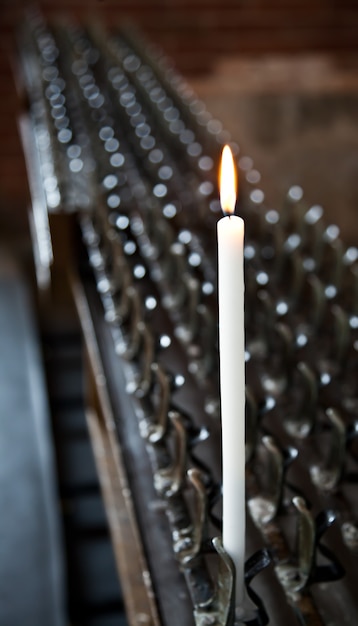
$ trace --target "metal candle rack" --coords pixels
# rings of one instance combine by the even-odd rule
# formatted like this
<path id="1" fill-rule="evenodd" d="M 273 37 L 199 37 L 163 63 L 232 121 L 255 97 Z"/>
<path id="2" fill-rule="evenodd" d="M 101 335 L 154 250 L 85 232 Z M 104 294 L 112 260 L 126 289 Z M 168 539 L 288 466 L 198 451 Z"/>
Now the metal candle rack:
<path id="1" fill-rule="evenodd" d="M 182 571 L 191 597 L 193 624 L 229 626 L 241 622 L 255 626 L 264 624 L 351 625 L 358 614 L 354 578 L 357 547 L 357 443 L 358 257 L 356 248 L 344 249 L 337 227 L 325 224 L 322 208 L 305 204 L 300 187 L 291 187 L 281 212 L 265 206 L 264 194 L 257 186 L 260 176 L 220 124 L 209 115 L 204 106 L 161 53 L 128 28 L 110 35 L 97 26 L 84 27 L 71 23 L 48 25 L 40 15 L 33 14 L 21 32 L 20 49 L 29 99 L 29 114 L 36 139 L 48 211 L 76 212 L 86 255 L 81 264 L 83 280 L 95 284 L 118 363 L 124 370 L 140 437 L 145 441 L 156 494 L 163 502 L 178 568 Z M 248 512 L 247 550 L 256 552 L 245 564 L 248 610 L 241 616 L 235 615 L 234 568 L 221 543 L 221 477 L 218 381 L 215 225 L 219 215 L 216 173 L 221 145 L 229 140 L 236 155 L 241 183 L 239 210 L 246 223 L 245 253 L 247 474 L 246 485 Z M 118 432 L 121 439 L 121 423 L 127 416 L 118 417 Z"/>

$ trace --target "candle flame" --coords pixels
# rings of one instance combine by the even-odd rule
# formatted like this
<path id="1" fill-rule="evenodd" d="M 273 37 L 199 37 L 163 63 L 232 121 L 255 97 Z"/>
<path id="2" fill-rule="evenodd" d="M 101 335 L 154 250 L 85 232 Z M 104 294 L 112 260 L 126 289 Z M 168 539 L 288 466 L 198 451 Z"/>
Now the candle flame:
<path id="1" fill-rule="evenodd" d="M 225 144 L 222 153 L 219 176 L 220 196 L 220 202 L 223 212 L 231 214 L 234 213 L 237 194 L 237 178 L 234 160 L 232 152 L 229 146 Z"/>

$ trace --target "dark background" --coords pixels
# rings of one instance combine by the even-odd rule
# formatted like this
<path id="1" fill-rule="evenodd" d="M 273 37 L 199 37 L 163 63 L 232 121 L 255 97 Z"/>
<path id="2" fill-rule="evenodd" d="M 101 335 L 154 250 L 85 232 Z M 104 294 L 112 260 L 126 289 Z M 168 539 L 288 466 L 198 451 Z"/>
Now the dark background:
<path id="1" fill-rule="evenodd" d="M 334 61 L 336 75 L 347 74 L 347 62 L 349 71 L 343 89 L 356 92 L 357 84 L 355 67 L 350 67 L 358 49 L 358 9 L 356 0 L 67 0 L 44 0 L 37 4 L 47 18 L 68 14 L 81 20 L 97 17 L 112 27 L 133 19 L 147 37 L 163 48 L 174 61 L 176 66 L 197 88 L 208 104 L 234 134 L 237 141 L 247 141 L 247 151 L 258 160 L 258 167 L 267 179 L 266 184 L 272 183 L 272 167 L 280 189 L 299 181 L 301 172 L 295 160 L 282 153 L 283 163 L 289 163 L 291 174 L 278 171 L 276 161 L 272 161 L 272 154 L 278 146 L 267 141 L 271 123 L 262 126 L 262 101 L 258 102 L 259 114 L 250 118 L 256 132 L 250 135 L 245 113 L 252 103 L 237 100 L 246 91 L 257 93 L 257 80 L 261 81 L 262 91 L 272 93 L 272 84 L 276 94 L 279 83 L 287 93 L 287 81 L 297 89 L 301 88 L 295 81 L 304 83 L 308 74 L 307 67 L 290 69 L 286 63 L 306 55 L 329 54 Z M 0 225 L 2 232 L 25 227 L 28 196 L 25 168 L 17 128 L 17 115 L 23 104 L 16 90 L 16 27 L 26 17 L 26 9 L 34 4 L 23 0 L 0 0 Z M 336 175 L 336 162 L 328 159 L 328 172 L 324 171 L 317 180 L 313 167 L 322 156 L 314 154 L 311 173 L 305 187 L 313 188 L 312 201 L 323 203 L 332 196 L 332 189 L 326 194 L 325 178 L 331 181 Z M 284 131 L 290 103 L 281 98 L 279 107 L 269 99 L 268 105 Z M 254 59 L 267 59 L 267 54 L 285 61 L 268 74 L 264 64 L 252 66 Z M 349 158 L 343 171 L 352 170 L 356 145 L 349 145 Z M 341 153 L 347 157 L 344 146 L 339 145 L 336 153 L 334 135 L 332 148 L 338 163 L 342 162 Z M 337 89 L 337 81 L 332 83 L 328 73 L 327 82 L 317 87 L 331 92 Z M 267 152 L 256 151 L 250 142 L 254 139 L 271 147 Z M 223 97 L 218 101 L 217 81 L 213 79 L 216 71 L 220 72 Z M 309 84 L 316 85 L 316 78 L 322 75 L 322 66 L 318 64 Z M 249 58 L 250 64 L 238 70 L 235 59 L 242 63 Z M 302 117 L 312 114 L 312 105 L 302 109 Z M 322 116 L 317 106 L 313 113 L 318 122 Z M 353 134 L 344 132 L 349 144 Z M 355 192 L 350 194 L 349 202 L 355 202 Z M 303 160 L 307 153 L 307 146 L 303 145 Z M 351 238 L 351 230 L 347 227 L 347 237 Z M 338 82 L 338 89 L 342 89 L 342 80 Z M 350 223 L 353 214 L 351 209 L 349 216 Z M 317 185 L 323 189 L 320 195 Z"/>

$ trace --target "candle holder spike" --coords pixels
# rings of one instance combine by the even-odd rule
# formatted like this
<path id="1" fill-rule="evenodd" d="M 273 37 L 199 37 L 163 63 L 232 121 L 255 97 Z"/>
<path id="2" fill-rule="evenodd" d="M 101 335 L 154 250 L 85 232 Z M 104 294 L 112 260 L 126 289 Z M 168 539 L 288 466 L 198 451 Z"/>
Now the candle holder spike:
<path id="1" fill-rule="evenodd" d="M 275 276 L 281 276 L 285 262 L 286 258 L 286 254 L 284 250 L 285 234 L 282 227 L 282 223 L 278 222 L 275 226 L 270 232 L 271 240 L 273 245 L 275 257 L 274 258 L 274 262 L 273 271 Z M 267 236 L 265 230 L 261 235 L 261 239 L 264 241 Z M 264 228 L 268 227 L 266 221 L 267 215 L 263 218 Z"/>
<path id="2" fill-rule="evenodd" d="M 140 345 L 141 335 L 141 331 L 140 322 L 142 318 L 141 303 L 139 295 L 135 287 L 130 284 L 125 291 L 124 296 L 126 300 L 126 314 L 124 319 L 123 317 L 121 327 L 123 330 L 122 341 L 116 345 L 117 353 L 124 357 L 125 359 L 130 361 L 134 359 L 138 353 Z"/>
<path id="3" fill-rule="evenodd" d="M 113 305 L 114 305 L 116 316 L 116 321 L 120 321 L 127 316 L 128 306 L 127 289 L 132 283 L 132 278 L 128 264 L 126 259 L 121 254 L 115 256 L 111 280 Z"/>
<path id="4" fill-rule="evenodd" d="M 163 305 L 168 309 L 180 309 L 184 302 L 186 297 L 186 286 L 182 278 L 187 269 L 186 265 L 185 246 L 181 243 L 176 241 L 170 246 L 163 270 L 167 288 L 166 292 L 163 296 Z"/>
<path id="5" fill-rule="evenodd" d="M 260 550 L 245 563 L 245 584 L 246 596 L 242 607 L 235 607 L 235 568 L 231 558 L 225 550 L 219 537 L 214 537 L 211 544 L 219 559 L 217 580 L 214 594 L 209 605 L 204 607 L 195 607 L 194 613 L 196 626 L 206 626 L 210 624 L 218 626 L 264 626 L 269 622 L 263 603 L 251 587 L 251 582 L 253 578 L 269 565 L 272 561 L 270 553 L 267 549 Z"/>
<path id="6" fill-rule="evenodd" d="M 307 207 L 306 202 L 303 198 L 304 196 L 303 189 L 298 185 L 292 185 L 288 190 L 285 198 L 281 215 L 281 222 L 286 232 L 299 232 L 302 228 L 302 219 Z"/>
<path id="7" fill-rule="evenodd" d="M 262 385 L 265 391 L 279 396 L 290 385 L 292 373 L 293 337 L 292 330 L 284 322 L 276 322 L 268 335 L 268 355 L 270 359 L 270 374 L 263 374 L 261 378 Z"/>
<path id="8" fill-rule="evenodd" d="M 168 423 L 168 413 L 170 401 L 170 381 L 166 373 L 160 364 L 155 362 L 150 365 L 151 373 L 151 384 L 149 392 L 145 396 L 146 403 L 145 413 L 146 415 L 140 423 L 140 429 L 141 435 L 151 443 L 156 443 L 162 440 L 167 433 Z"/>
<path id="9" fill-rule="evenodd" d="M 350 520 L 343 523 L 341 528 L 342 536 L 345 545 L 353 552 L 357 553 L 358 549 L 358 522 L 355 520 Z"/>
<path id="10" fill-rule="evenodd" d="M 320 513 L 314 521 L 311 513 L 308 509 L 303 497 L 295 496 L 292 501 L 298 513 L 297 530 L 297 549 L 296 554 L 297 560 L 296 564 L 286 563 L 280 563 L 275 566 L 277 576 L 288 596 L 295 600 L 310 584 L 335 581 L 344 576 L 344 571 L 338 560 L 334 555 L 331 550 L 321 543 L 321 538 L 337 518 L 333 510 L 326 510 Z M 328 563 L 323 565 L 317 565 L 317 552 L 321 553 Z"/>
<path id="11" fill-rule="evenodd" d="M 338 367 L 342 367 L 350 344 L 350 329 L 349 318 L 346 312 L 338 304 L 332 305 L 332 312 L 334 324 L 334 352 L 331 356 L 337 363 Z"/>
<path id="12" fill-rule="evenodd" d="M 328 408 L 325 413 L 330 423 L 329 444 L 329 450 L 326 460 L 319 465 L 315 465 L 310 468 L 311 479 L 315 485 L 324 490 L 332 490 L 337 486 L 342 477 L 344 469 L 346 449 L 348 441 L 346 426 L 339 412 L 332 408 Z"/>
<path id="13" fill-rule="evenodd" d="M 186 541 L 185 544 L 177 544 L 174 548 L 176 554 L 180 562 L 183 566 L 187 566 L 202 551 L 203 547 L 208 541 L 208 514 L 207 495 L 202 474 L 202 472 L 196 468 L 190 468 L 187 472 L 188 478 L 195 492 L 195 508 L 190 541 Z"/>
<path id="14" fill-rule="evenodd" d="M 326 309 L 327 303 L 324 284 L 318 275 L 314 273 L 310 273 L 307 278 L 307 285 L 310 290 L 308 297 L 311 305 L 308 310 L 307 303 L 305 305 L 309 312 L 309 330 L 312 334 L 320 328 L 324 315 Z M 305 297 L 302 302 L 306 302 Z"/>
<path id="15" fill-rule="evenodd" d="M 214 370 L 217 361 L 216 356 L 216 352 L 217 328 L 214 317 L 209 309 L 206 305 L 201 303 L 197 307 L 197 312 L 198 318 L 196 335 L 193 338 L 198 345 L 199 355 L 195 361 L 196 367 L 196 374 L 201 380 L 205 380 Z"/>
<path id="16" fill-rule="evenodd" d="M 187 435 L 187 440 L 188 450 L 196 468 L 200 469 L 202 473 L 202 477 L 206 487 L 207 480 L 210 474 L 210 471 L 208 467 L 205 463 L 195 456 L 193 451 L 197 445 L 207 440 L 210 436 L 210 431 L 206 425 L 197 425 L 193 420 L 189 414 L 182 409 L 177 408 L 177 404 L 173 401 L 171 404 L 171 408 L 174 412 L 178 412 L 179 414 Z"/>
<path id="17" fill-rule="evenodd" d="M 169 411 L 168 416 L 173 427 L 174 442 L 175 444 L 174 459 L 170 467 L 158 469 L 154 474 L 154 484 L 156 491 L 166 498 L 170 498 L 179 492 L 183 484 L 186 469 L 187 453 L 187 434 L 183 424 L 179 413 L 174 411 Z"/>
<path id="18" fill-rule="evenodd" d="M 121 290 L 125 277 L 124 272 L 129 270 L 127 262 L 123 252 L 123 245 L 119 235 L 117 231 L 115 231 L 111 240 L 112 267 L 112 276 L 111 281 L 113 294 L 114 298 Z"/>
<path id="19" fill-rule="evenodd" d="M 271 522 L 276 516 L 282 504 L 283 492 L 287 470 L 291 464 L 297 457 L 298 452 L 295 448 L 289 447 L 283 450 L 278 447 L 273 437 L 269 436 L 263 436 L 262 441 L 267 453 L 267 465 L 265 469 L 265 475 L 269 477 L 269 482 L 266 487 L 266 494 L 254 497 L 248 500 L 248 506 L 252 517 L 256 524 L 260 526 Z"/>
<path id="20" fill-rule="evenodd" d="M 235 599 L 234 595 L 235 583 L 235 570 L 233 562 L 222 546 L 221 538 L 216 537 L 212 540 L 212 544 L 219 558 L 218 577 L 215 592 L 209 607 L 195 607 L 194 614 L 196 626 L 206 626 L 210 624 L 214 626 L 234 626 L 235 620 Z"/>
<path id="21" fill-rule="evenodd" d="M 300 254 L 296 248 L 291 249 L 288 245 L 284 252 L 286 262 L 283 266 L 280 279 L 285 287 L 285 291 L 288 291 L 288 299 L 291 308 L 296 307 L 301 295 L 304 282 L 304 277 L 305 273 L 302 258 Z M 287 289 L 288 284 L 291 286 Z"/>
<path id="22" fill-rule="evenodd" d="M 163 220 L 155 220 L 155 228 L 152 229 L 152 247 L 151 245 L 152 252 L 151 257 L 156 261 L 159 257 L 163 257 L 164 262 L 163 267 L 165 267 L 165 259 L 167 258 L 169 249 L 173 242 L 174 238 L 174 234 L 172 230 L 167 222 Z"/>
<path id="23" fill-rule="evenodd" d="M 326 564 L 317 565 L 316 560 L 314 560 L 310 578 L 308 582 L 312 584 L 316 583 L 333 582 L 342 578 L 345 574 L 345 570 L 333 552 L 325 545 L 321 543 L 321 539 L 326 532 L 336 520 L 336 513 L 330 509 L 326 509 L 318 514 L 315 521 L 315 542 L 318 552 L 327 560 Z"/>
<path id="24" fill-rule="evenodd" d="M 200 300 L 200 282 L 186 271 L 182 277 L 185 287 L 186 296 L 185 301 L 186 304 L 185 309 L 185 318 L 177 326 L 175 331 L 176 335 L 183 343 L 188 344 L 192 341 L 196 334 L 198 329 L 199 318 L 198 307 Z"/>
<path id="25" fill-rule="evenodd" d="M 250 354 L 261 361 L 267 356 L 270 337 L 275 321 L 275 308 L 272 296 L 267 289 L 257 289 L 257 284 L 252 298 L 252 302 L 249 303 L 245 313 L 247 319 L 248 335 L 246 348 Z M 252 325 L 250 330 L 251 323 Z"/>
<path id="26" fill-rule="evenodd" d="M 155 353 L 153 336 L 148 326 L 145 322 L 141 321 L 138 324 L 138 331 L 140 335 L 139 339 L 140 343 L 138 349 L 138 371 L 134 375 L 133 380 L 127 383 L 126 389 L 128 393 L 133 394 L 138 398 L 143 398 L 147 395 L 151 388 L 152 382 L 153 371 L 152 367 Z"/>
<path id="27" fill-rule="evenodd" d="M 285 430 L 291 435 L 298 438 L 303 438 L 310 434 L 314 428 L 316 422 L 316 418 L 318 394 L 318 389 L 316 377 L 314 372 L 308 364 L 304 362 L 299 362 L 296 367 L 296 374 L 298 377 L 298 385 L 302 388 L 302 393 L 299 406 L 295 415 L 292 407 L 289 414 L 285 419 Z"/>
<path id="28" fill-rule="evenodd" d="M 332 241 L 326 241 L 323 253 L 326 258 L 323 259 L 323 264 L 327 267 L 322 267 L 322 271 L 327 274 L 326 279 L 329 284 L 333 284 L 338 290 L 341 288 L 344 265 L 344 255 L 342 240 L 338 238 Z"/>

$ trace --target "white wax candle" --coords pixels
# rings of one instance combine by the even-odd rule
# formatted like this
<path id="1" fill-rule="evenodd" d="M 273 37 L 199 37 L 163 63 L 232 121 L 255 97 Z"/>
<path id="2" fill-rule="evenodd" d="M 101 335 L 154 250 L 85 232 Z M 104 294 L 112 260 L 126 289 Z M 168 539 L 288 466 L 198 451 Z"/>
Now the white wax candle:
<path id="1" fill-rule="evenodd" d="M 244 342 L 244 222 L 239 216 L 231 215 L 219 220 L 217 226 L 218 250 L 218 285 L 220 386 L 222 431 L 223 518 L 223 546 L 233 560 L 236 570 L 236 606 L 242 604 L 244 597 L 245 528 L 245 365 Z M 223 210 L 229 210 L 228 206 L 224 206 L 221 192 L 221 201 Z M 231 210 L 234 210 L 235 198 Z"/>

